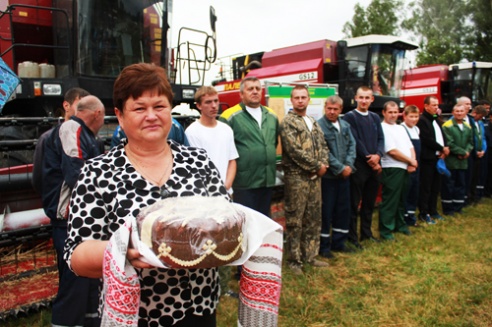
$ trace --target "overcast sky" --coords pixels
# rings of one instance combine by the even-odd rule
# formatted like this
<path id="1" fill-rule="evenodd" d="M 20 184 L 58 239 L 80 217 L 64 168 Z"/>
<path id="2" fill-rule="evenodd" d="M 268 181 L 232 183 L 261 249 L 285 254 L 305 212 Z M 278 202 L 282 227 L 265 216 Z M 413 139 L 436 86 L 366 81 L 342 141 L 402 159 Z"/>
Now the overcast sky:
<path id="1" fill-rule="evenodd" d="M 245 1 L 231 0 L 174 0 L 172 23 L 174 27 L 172 43 L 176 45 L 178 29 L 183 26 L 201 30 L 211 33 L 208 11 L 210 6 L 214 7 L 218 18 L 216 26 L 216 35 L 219 58 L 239 54 L 247 54 L 262 51 L 266 51 L 292 45 L 325 39 L 337 41 L 344 38 L 342 30 L 345 23 L 352 20 L 354 7 L 357 2 L 366 7 L 372 0 L 249 0 Z M 215 76 L 216 70 L 208 74 L 209 79 Z"/>

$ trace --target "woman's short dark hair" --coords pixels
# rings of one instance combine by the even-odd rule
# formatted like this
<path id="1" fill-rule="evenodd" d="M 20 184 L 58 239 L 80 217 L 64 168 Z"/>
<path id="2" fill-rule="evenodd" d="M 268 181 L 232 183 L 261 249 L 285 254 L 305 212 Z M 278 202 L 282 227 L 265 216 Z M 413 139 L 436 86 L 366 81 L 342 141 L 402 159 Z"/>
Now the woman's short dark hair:
<path id="1" fill-rule="evenodd" d="M 155 91 L 158 95 L 162 95 L 166 96 L 172 105 L 173 99 L 173 95 L 171 86 L 168 80 L 166 70 L 159 66 L 153 64 L 143 63 L 138 63 L 127 66 L 123 69 L 114 84 L 113 97 L 114 107 L 123 112 L 126 101 L 130 98 L 137 99 L 146 91 Z"/>

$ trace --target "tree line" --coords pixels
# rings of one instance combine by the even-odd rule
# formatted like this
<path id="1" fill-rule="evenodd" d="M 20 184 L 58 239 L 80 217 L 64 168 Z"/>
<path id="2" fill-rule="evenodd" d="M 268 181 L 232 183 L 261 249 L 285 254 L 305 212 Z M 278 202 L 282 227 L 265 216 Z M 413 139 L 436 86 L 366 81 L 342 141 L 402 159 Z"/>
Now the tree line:
<path id="1" fill-rule="evenodd" d="M 357 3 L 354 8 L 353 19 L 345 24 L 343 30 L 346 37 L 354 37 L 371 34 L 402 35 L 400 34 L 410 35 L 410 39 L 420 46 L 416 58 L 416 65 L 431 64 L 454 64 L 463 60 L 492 62 L 492 0 L 415 0 L 410 2 L 402 0 L 373 0 L 366 8 Z"/>

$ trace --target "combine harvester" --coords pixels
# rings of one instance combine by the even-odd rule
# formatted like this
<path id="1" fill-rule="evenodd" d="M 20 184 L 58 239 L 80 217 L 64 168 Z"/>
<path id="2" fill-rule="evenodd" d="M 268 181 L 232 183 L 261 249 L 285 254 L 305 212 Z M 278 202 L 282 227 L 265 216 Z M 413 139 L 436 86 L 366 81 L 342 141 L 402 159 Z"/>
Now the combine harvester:
<path id="1" fill-rule="evenodd" d="M 174 106 L 183 103 L 193 105 L 195 90 L 204 83 L 204 75 L 216 58 L 215 23 L 217 19 L 214 9 L 210 8 L 210 18 L 212 34 L 186 27 L 180 28 L 176 47 L 170 48 L 172 2 L 151 0 L 0 0 L 0 56 L 6 67 L 2 72 L 11 71 L 20 78 L 11 96 L 3 89 L 7 80 L 1 77 L 0 106 L 0 286 L 2 290 L 0 297 L 0 321 L 12 315 L 48 304 L 57 292 L 58 283 L 55 254 L 50 240 L 51 232 L 50 223 L 43 212 L 39 195 L 35 193 L 31 185 L 33 153 L 37 140 L 42 133 L 60 122 L 60 110 L 64 93 L 72 87 L 81 87 L 100 98 L 106 106 L 106 125 L 100 135 L 108 143 L 116 125 L 113 109 L 112 98 L 114 80 L 123 68 L 131 63 L 150 62 L 167 68 L 175 97 Z"/>
<path id="2" fill-rule="evenodd" d="M 399 98 L 400 90 L 403 76 L 406 50 L 418 49 L 417 45 L 394 36 L 382 35 L 368 35 L 339 41 L 323 40 L 262 52 L 232 58 L 232 64 L 223 66 L 230 67 L 230 73 L 223 69 L 222 78 L 214 82 L 215 86 L 219 93 L 221 103 L 230 107 L 240 102 L 239 91 L 239 83 L 243 77 L 252 76 L 259 78 L 264 86 L 268 84 L 303 84 L 320 87 L 326 86 L 335 88 L 344 101 L 344 112 L 356 107 L 354 99 L 357 88 L 363 85 L 370 87 L 374 91 L 375 100 L 371 106 L 371 110 L 379 112 L 386 101 L 392 100 L 396 102 L 403 108 L 404 104 Z M 262 103 L 266 106 L 269 96 L 268 92 L 262 92 L 267 97 L 262 99 Z"/>
<path id="3" fill-rule="evenodd" d="M 462 96 L 470 98 L 474 106 L 481 100 L 487 100 L 492 103 L 492 63 L 488 62 L 480 62 L 476 61 L 450 65 L 449 66 L 440 64 L 419 66 L 419 67 L 406 70 L 403 79 L 403 85 L 400 96 L 407 104 L 413 104 L 419 107 L 422 112 L 423 108 L 423 101 L 426 96 L 436 96 L 439 100 L 440 106 L 443 113 L 449 114 L 457 99 Z"/>

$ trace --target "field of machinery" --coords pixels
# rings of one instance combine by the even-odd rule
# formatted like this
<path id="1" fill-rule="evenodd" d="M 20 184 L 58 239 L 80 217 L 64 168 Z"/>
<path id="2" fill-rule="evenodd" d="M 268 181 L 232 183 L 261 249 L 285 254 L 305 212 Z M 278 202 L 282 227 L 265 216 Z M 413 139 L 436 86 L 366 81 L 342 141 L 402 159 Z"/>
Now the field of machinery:
<path id="1" fill-rule="evenodd" d="M 344 99 L 344 112 L 355 107 L 354 96 L 358 87 L 364 85 L 371 87 L 374 92 L 375 100 L 371 106 L 371 110 L 380 111 L 384 103 L 389 100 L 395 101 L 403 107 L 403 103 L 399 98 L 404 69 L 405 51 L 417 49 L 417 45 L 394 36 L 382 35 L 369 35 L 338 41 L 323 40 L 281 48 L 265 52 L 260 52 L 233 58 L 230 66 L 230 74 L 224 68 L 220 79 L 214 82 L 216 88 L 219 92 L 220 101 L 229 107 L 240 102 L 239 91 L 239 81 L 246 76 L 253 76 L 258 78 L 264 83 L 277 83 L 281 84 L 296 83 L 304 83 L 310 85 L 325 85 L 334 86 L 337 90 L 338 95 Z M 263 99 L 263 104 L 267 104 L 267 99 Z"/>
<path id="2" fill-rule="evenodd" d="M 99 135 L 108 142 L 117 123 L 113 113 L 112 96 L 114 80 L 123 68 L 131 63 L 148 62 L 167 68 L 175 97 L 174 105 L 185 103 L 193 105 L 195 90 L 204 83 L 204 75 L 216 58 L 215 22 L 217 18 L 211 6 L 209 14 L 212 33 L 185 27 L 180 28 L 176 45 L 171 45 L 172 0 L 0 0 L 0 58 L 19 78 L 19 83 L 10 97 L 2 91 L 0 95 L 8 98 L 5 104 L 0 107 L 0 286 L 2 290 L 0 297 L 0 321 L 11 315 L 49 303 L 57 291 L 57 275 L 53 249 L 50 243 L 51 232 L 49 222 L 41 208 L 40 198 L 31 185 L 33 153 L 37 140 L 41 134 L 60 122 L 61 108 L 64 92 L 73 87 L 81 87 L 102 99 L 107 111 L 106 123 Z"/>
<path id="3" fill-rule="evenodd" d="M 450 113 L 454 104 L 459 97 L 464 96 L 469 97 L 475 106 L 481 100 L 485 100 L 492 101 L 492 62 L 469 62 L 451 65 L 427 65 L 405 70 L 400 98 L 408 104 L 413 104 L 423 110 L 423 101 L 426 96 L 435 96 L 439 99 L 440 107 L 444 113 Z"/>

